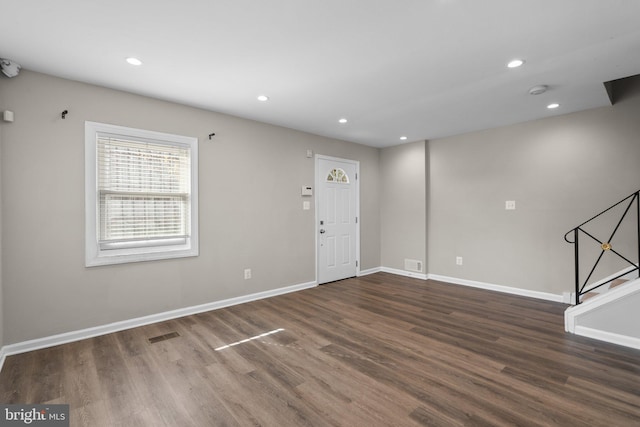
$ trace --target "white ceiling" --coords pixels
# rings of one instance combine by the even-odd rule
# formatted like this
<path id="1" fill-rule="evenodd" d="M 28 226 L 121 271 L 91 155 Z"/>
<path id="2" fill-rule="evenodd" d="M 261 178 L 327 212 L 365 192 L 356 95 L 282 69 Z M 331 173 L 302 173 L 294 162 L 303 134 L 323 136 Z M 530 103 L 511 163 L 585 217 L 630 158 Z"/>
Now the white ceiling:
<path id="1" fill-rule="evenodd" d="M 146 95 L 327 136 L 379 147 L 399 144 L 403 134 L 411 141 L 435 138 L 610 105 L 602 83 L 640 73 L 640 0 L 179 0 L 0 0 L 0 57 L 13 59 L 26 69 Z M 549 92 L 536 96 L 527 95 L 530 87 L 541 84 L 550 85 Z M 506 63 L 513 58 L 525 58 L 525 66 L 507 70 Z M 135 68 L 124 61 L 130 55 L 140 58 L 144 65 Z M 554 111 L 544 108 L 550 101 L 562 104 Z M 255 100 L 260 93 L 271 98 L 265 104 Z M 350 120 L 346 125 L 337 123 L 342 116 Z"/>

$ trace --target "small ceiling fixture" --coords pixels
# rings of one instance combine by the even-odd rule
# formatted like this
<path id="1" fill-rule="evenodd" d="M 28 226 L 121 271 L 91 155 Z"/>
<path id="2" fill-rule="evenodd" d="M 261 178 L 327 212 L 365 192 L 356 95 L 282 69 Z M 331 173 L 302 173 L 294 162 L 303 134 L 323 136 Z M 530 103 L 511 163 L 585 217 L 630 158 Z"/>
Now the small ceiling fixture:
<path id="1" fill-rule="evenodd" d="M 539 95 L 546 92 L 548 90 L 548 86 L 546 85 L 538 85 L 531 88 L 530 88 L 528 93 L 531 95 Z"/>
<path id="2" fill-rule="evenodd" d="M 341 124 L 345 124 L 349 121 L 345 118 L 341 118 L 337 121 Z"/>
<path id="3" fill-rule="evenodd" d="M 401 135 L 400 140 L 404 141 L 408 139 L 408 137 L 406 136 L 402 136 Z"/>
<path id="4" fill-rule="evenodd" d="M 523 65 L 525 61 L 521 59 L 512 59 L 507 65 L 508 68 L 515 68 L 519 67 Z"/>
<path id="5" fill-rule="evenodd" d="M 126 58 L 127 63 L 128 63 L 131 65 L 138 66 L 142 65 L 142 61 L 137 58 L 133 57 L 130 57 Z"/>
<path id="6" fill-rule="evenodd" d="M 552 103 L 546 106 L 548 107 L 546 108 L 551 109 L 555 109 L 559 107 L 561 105 L 557 103 Z"/>
<path id="7" fill-rule="evenodd" d="M 269 100 L 269 97 L 265 95 L 259 95 L 258 97 L 257 95 L 257 100 L 261 102 L 265 102 Z"/>
<path id="8" fill-rule="evenodd" d="M 17 76 L 19 74 L 21 67 L 19 64 L 9 59 L 0 58 L 0 69 L 4 75 L 10 78 Z"/>

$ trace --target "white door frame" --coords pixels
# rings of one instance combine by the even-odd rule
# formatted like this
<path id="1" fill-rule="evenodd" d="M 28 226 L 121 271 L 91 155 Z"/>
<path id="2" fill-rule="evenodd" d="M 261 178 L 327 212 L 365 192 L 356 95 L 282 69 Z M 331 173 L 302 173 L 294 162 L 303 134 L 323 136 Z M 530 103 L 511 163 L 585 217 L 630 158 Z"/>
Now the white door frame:
<path id="1" fill-rule="evenodd" d="M 314 164 L 315 172 L 315 228 L 315 237 L 314 241 L 315 245 L 315 282 L 319 285 L 319 232 L 320 228 L 319 223 L 319 190 L 323 177 L 320 176 L 319 165 L 320 159 L 350 163 L 354 165 L 356 170 L 355 189 L 356 200 L 355 203 L 356 216 L 357 220 L 356 225 L 356 252 L 355 256 L 356 262 L 356 277 L 360 275 L 360 199 L 360 174 L 359 170 L 360 162 L 355 160 L 315 154 Z"/>

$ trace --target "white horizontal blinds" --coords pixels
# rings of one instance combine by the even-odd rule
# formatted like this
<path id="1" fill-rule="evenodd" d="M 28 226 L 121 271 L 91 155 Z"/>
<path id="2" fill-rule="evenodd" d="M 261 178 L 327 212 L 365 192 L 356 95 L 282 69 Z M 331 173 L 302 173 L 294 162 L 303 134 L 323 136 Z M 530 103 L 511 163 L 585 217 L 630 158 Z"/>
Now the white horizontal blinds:
<path id="1" fill-rule="evenodd" d="M 99 243 L 106 243 L 140 241 L 146 245 L 152 240 L 158 239 L 185 238 L 190 234 L 190 151 L 189 147 L 181 145 L 169 145 L 98 134 L 97 141 L 97 170 L 99 206 Z"/>

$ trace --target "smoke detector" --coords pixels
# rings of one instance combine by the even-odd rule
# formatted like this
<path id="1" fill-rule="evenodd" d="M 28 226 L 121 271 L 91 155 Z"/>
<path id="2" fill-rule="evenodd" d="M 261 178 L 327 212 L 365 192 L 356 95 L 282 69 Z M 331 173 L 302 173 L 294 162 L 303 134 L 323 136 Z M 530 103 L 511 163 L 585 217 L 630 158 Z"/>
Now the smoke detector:
<path id="1" fill-rule="evenodd" d="M 530 88 L 528 93 L 531 95 L 539 95 L 544 93 L 548 90 L 548 86 L 546 85 L 538 85 L 531 88 Z"/>
<path id="2" fill-rule="evenodd" d="M 20 71 L 21 67 L 20 65 L 13 61 L 8 59 L 0 58 L 0 69 L 4 75 L 10 78 L 18 75 Z"/>

